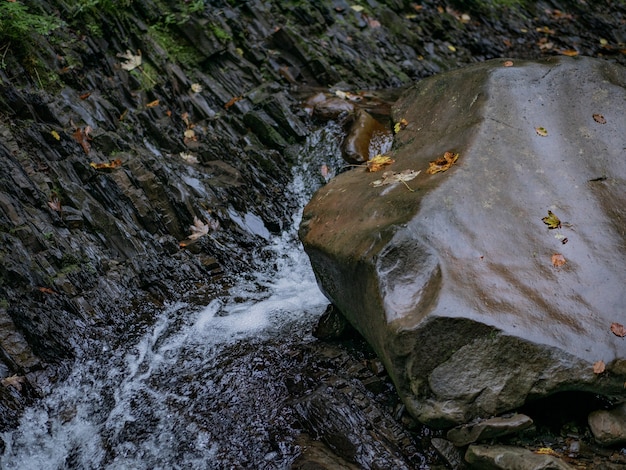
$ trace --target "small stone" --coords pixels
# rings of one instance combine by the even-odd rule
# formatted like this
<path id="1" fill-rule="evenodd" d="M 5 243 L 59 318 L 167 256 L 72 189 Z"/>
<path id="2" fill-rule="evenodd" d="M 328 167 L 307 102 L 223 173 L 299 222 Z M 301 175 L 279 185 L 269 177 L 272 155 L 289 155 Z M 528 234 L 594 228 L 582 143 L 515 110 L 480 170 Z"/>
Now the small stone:
<path id="1" fill-rule="evenodd" d="M 533 424 L 533 420 L 528 416 L 521 414 L 513 414 L 512 416 L 504 417 L 499 417 L 483 420 L 475 424 L 467 424 L 456 427 L 448 431 L 447 438 L 459 447 L 481 440 L 503 436 L 517 433 L 529 427 Z"/>
<path id="2" fill-rule="evenodd" d="M 611 410 L 600 410 L 592 412 L 588 417 L 588 422 L 592 433 L 597 443 L 604 446 L 608 446 L 626 444 L 626 402 Z"/>

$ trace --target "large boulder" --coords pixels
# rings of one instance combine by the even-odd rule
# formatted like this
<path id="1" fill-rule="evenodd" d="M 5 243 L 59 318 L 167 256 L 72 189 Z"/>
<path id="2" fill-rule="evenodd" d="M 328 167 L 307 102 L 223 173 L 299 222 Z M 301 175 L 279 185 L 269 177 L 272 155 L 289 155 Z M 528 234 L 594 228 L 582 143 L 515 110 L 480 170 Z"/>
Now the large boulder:
<path id="1" fill-rule="evenodd" d="M 412 88 L 393 107 L 393 122 L 406 121 L 395 137 L 387 178 L 363 168 L 342 173 L 317 192 L 305 209 L 300 234 L 322 290 L 375 349 L 385 365 L 409 411 L 423 423 L 444 427 L 514 409 L 528 401 L 563 391 L 589 391 L 620 401 L 626 400 L 626 341 L 613 323 L 626 323 L 626 118 L 626 68 L 591 58 L 553 58 L 540 62 L 495 60 L 425 79 Z M 429 162 L 440 159 L 447 151 L 460 155 L 447 171 L 429 174 Z M 394 181 L 394 174 L 407 170 L 422 170 L 411 182 Z"/>

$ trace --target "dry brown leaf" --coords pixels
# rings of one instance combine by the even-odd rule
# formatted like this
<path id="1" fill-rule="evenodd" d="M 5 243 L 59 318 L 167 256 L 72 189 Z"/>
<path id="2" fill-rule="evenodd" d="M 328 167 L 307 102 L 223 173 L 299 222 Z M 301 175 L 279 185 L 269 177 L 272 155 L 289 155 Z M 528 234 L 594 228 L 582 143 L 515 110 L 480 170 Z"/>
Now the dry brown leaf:
<path id="1" fill-rule="evenodd" d="M 23 376 L 22 376 L 15 375 L 3 378 L 0 382 L 3 386 L 7 387 L 11 386 L 19 391 L 21 391 L 22 387 L 22 385 L 26 380 L 27 379 Z"/>
<path id="2" fill-rule="evenodd" d="M 619 337 L 623 337 L 626 336 L 626 329 L 622 324 L 614 322 L 615 323 L 612 323 L 610 328 L 612 333 Z"/>
<path id="3" fill-rule="evenodd" d="M 604 372 L 605 370 L 605 364 L 601 359 L 593 364 L 593 372 L 596 374 L 600 374 Z"/>
<path id="4" fill-rule="evenodd" d="M 125 62 L 121 63 L 121 67 L 126 70 L 130 71 L 140 66 L 142 62 L 141 50 L 137 51 L 139 55 L 133 55 L 131 51 L 128 50 L 124 53 L 118 53 L 117 56 L 121 58 L 125 59 Z"/>
<path id="5" fill-rule="evenodd" d="M 238 96 L 231 98 L 224 106 L 225 109 L 229 109 L 232 106 L 238 101 L 242 100 L 243 98 L 243 96 Z"/>
<path id="6" fill-rule="evenodd" d="M 552 263 L 554 267 L 560 267 L 566 264 L 566 260 L 562 254 L 553 254 L 551 258 Z"/>
<path id="7" fill-rule="evenodd" d="M 108 162 L 102 163 L 93 163 L 95 162 L 90 163 L 90 166 L 97 170 L 109 170 L 114 169 L 120 167 L 122 163 L 121 159 L 115 159 Z"/>
<path id="8" fill-rule="evenodd" d="M 513 61 L 509 60 L 508 60 L 503 63 L 504 67 L 510 67 L 514 65 Z"/>
<path id="9" fill-rule="evenodd" d="M 377 187 L 381 186 L 400 182 L 404 184 L 410 192 L 414 192 L 415 191 L 408 186 L 407 182 L 413 179 L 420 174 L 421 170 L 416 171 L 414 170 L 408 169 L 401 172 L 397 172 L 387 171 L 382 174 L 382 179 L 376 180 L 371 183 L 372 186 Z"/>
<path id="10" fill-rule="evenodd" d="M 579 53 L 579 52 L 573 49 L 569 49 L 565 50 L 560 50 L 559 53 L 563 55 L 565 55 L 571 57 L 577 56 Z"/>
<path id="11" fill-rule="evenodd" d="M 448 170 L 457 160 L 460 154 L 456 153 L 450 152 L 446 152 L 443 156 L 434 161 L 429 162 L 429 167 L 427 173 L 431 174 L 435 174 L 439 172 L 443 172 Z"/>
<path id="12" fill-rule="evenodd" d="M 395 160 L 388 156 L 379 154 L 366 161 L 367 171 L 371 172 L 375 172 L 380 171 L 383 167 L 391 164 L 395 162 Z"/>
<path id="13" fill-rule="evenodd" d="M 88 125 L 84 128 L 77 128 L 73 134 L 73 138 L 81 145 L 86 154 L 89 154 L 90 150 L 90 146 L 89 142 L 91 139 L 89 136 L 89 132 L 91 132 L 91 129 Z"/>
<path id="14" fill-rule="evenodd" d="M 55 294 L 57 293 L 53 290 L 49 288 L 45 287 L 38 287 L 38 290 L 43 293 L 48 294 Z"/>
<path id="15" fill-rule="evenodd" d="M 194 216 L 194 225 L 190 226 L 191 234 L 188 238 L 191 240 L 194 240 L 208 234 L 209 230 L 209 225 L 204 223 L 203 221 L 198 218 L 199 217 Z"/>
<path id="16" fill-rule="evenodd" d="M 159 101 L 158 99 L 146 104 L 147 109 L 148 108 L 152 108 L 155 107 L 159 105 Z"/>
<path id="17" fill-rule="evenodd" d="M 601 124 L 605 124 L 607 122 L 603 115 L 597 113 L 592 115 L 593 119 L 597 122 Z"/>
<path id="18" fill-rule="evenodd" d="M 62 212 L 62 208 L 61 203 L 57 195 L 52 194 L 48 202 L 48 206 L 53 210 L 57 212 Z"/>

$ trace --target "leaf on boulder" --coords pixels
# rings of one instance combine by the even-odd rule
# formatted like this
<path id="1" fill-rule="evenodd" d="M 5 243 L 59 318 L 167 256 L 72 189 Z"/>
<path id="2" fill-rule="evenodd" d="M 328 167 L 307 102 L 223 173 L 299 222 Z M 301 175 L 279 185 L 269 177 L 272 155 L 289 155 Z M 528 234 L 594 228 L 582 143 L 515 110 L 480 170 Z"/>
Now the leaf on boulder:
<path id="1" fill-rule="evenodd" d="M 403 130 L 408 126 L 408 122 L 406 119 L 402 118 L 399 122 L 395 123 L 394 128 L 394 133 L 396 134 Z"/>
<path id="2" fill-rule="evenodd" d="M 191 91 L 194 93 L 200 93 L 203 89 L 202 85 L 201 85 L 197 83 L 193 83 L 191 86 Z"/>
<path id="3" fill-rule="evenodd" d="M 138 67 L 142 64 L 142 58 L 140 49 L 137 51 L 139 55 L 134 55 L 129 49 L 124 53 L 118 53 L 117 56 L 126 60 L 121 63 L 121 67 L 125 70 L 129 71 L 133 70 Z"/>
<path id="4" fill-rule="evenodd" d="M 548 211 L 548 216 L 542 218 L 543 223 L 547 225 L 548 225 L 548 229 L 554 229 L 561 228 L 561 222 L 559 218 L 549 210 Z"/>
<path id="5" fill-rule="evenodd" d="M 553 254 L 551 258 L 552 264 L 555 267 L 560 267 L 566 264 L 566 260 L 562 254 Z"/>
<path id="6" fill-rule="evenodd" d="M 536 127 L 535 129 L 536 133 L 540 136 L 548 136 L 548 132 L 546 128 L 542 127 Z"/>
<path id="7" fill-rule="evenodd" d="M 601 124 L 605 124 L 607 122 L 603 115 L 595 113 L 592 116 L 595 121 Z"/>
<path id="8" fill-rule="evenodd" d="M 146 104 L 147 109 L 148 108 L 152 108 L 155 107 L 159 105 L 159 101 L 158 99 Z"/>
<path id="9" fill-rule="evenodd" d="M 108 162 L 102 163 L 96 163 L 92 162 L 91 161 L 90 166 L 97 170 L 111 170 L 120 167 L 122 163 L 121 159 L 115 159 Z"/>
<path id="10" fill-rule="evenodd" d="M 615 323 L 612 323 L 610 328 L 612 333 L 619 337 L 623 337 L 626 336 L 626 329 L 622 324 L 614 322 Z"/>
<path id="11" fill-rule="evenodd" d="M 429 162 L 429 167 L 427 171 L 428 174 L 434 174 L 447 171 L 457 160 L 460 154 L 451 152 L 445 152 L 443 156 L 434 161 Z"/>
<path id="12" fill-rule="evenodd" d="M 597 361 L 593 364 L 593 372 L 596 374 L 600 374 L 604 372 L 605 370 L 605 363 L 601 360 Z"/>
<path id="13" fill-rule="evenodd" d="M 57 131 L 53 130 L 50 132 L 53 138 L 58 141 L 60 140 L 60 136 Z"/>
<path id="14" fill-rule="evenodd" d="M 413 192 L 415 191 L 408 186 L 407 182 L 415 178 L 422 171 L 420 170 L 417 171 L 408 169 L 401 172 L 397 172 L 387 171 L 382 174 L 382 179 L 376 180 L 371 183 L 373 187 L 379 187 L 385 185 L 397 183 L 399 182 L 405 185 L 409 191 Z"/>
<path id="15" fill-rule="evenodd" d="M 375 172 L 380 171 L 383 167 L 391 164 L 395 162 L 395 160 L 388 156 L 379 154 L 366 161 L 367 171 L 371 172 Z"/>

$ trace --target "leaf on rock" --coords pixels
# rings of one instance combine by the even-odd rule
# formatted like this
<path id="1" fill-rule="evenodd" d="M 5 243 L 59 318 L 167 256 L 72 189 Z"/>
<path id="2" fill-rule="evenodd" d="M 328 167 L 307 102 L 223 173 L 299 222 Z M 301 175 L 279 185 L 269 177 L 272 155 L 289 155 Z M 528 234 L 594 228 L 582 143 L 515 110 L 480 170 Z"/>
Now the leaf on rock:
<path id="1" fill-rule="evenodd" d="M 62 206 L 60 200 L 56 194 L 52 194 L 48 202 L 48 206 L 53 210 L 57 212 L 62 212 Z"/>
<path id="2" fill-rule="evenodd" d="M 536 127 L 535 130 L 538 135 L 544 137 L 548 135 L 548 132 L 546 128 L 542 127 Z"/>
<path id="3" fill-rule="evenodd" d="M 375 172 L 380 171 L 383 167 L 391 164 L 395 162 L 395 160 L 388 156 L 379 154 L 366 161 L 367 171 L 371 172 Z"/>
<path id="4" fill-rule="evenodd" d="M 147 109 L 148 108 L 152 108 L 155 107 L 159 105 L 159 101 L 158 99 L 146 104 Z"/>
<path id="5" fill-rule="evenodd" d="M 572 49 L 568 49 L 566 50 L 560 50 L 559 53 L 566 56 L 573 57 L 578 55 L 580 53 L 576 50 Z"/>
<path id="6" fill-rule="evenodd" d="M 562 254 L 553 254 L 551 258 L 552 263 L 554 267 L 560 267 L 566 264 L 566 260 Z"/>
<path id="7" fill-rule="evenodd" d="M 439 172 L 443 172 L 448 170 L 457 160 L 460 154 L 456 153 L 450 152 L 446 152 L 443 156 L 434 161 L 429 162 L 429 167 L 427 171 L 428 174 L 435 174 Z"/>
<path id="8" fill-rule="evenodd" d="M 84 128 L 77 128 L 73 134 L 73 138 L 81 145 L 86 154 L 89 154 L 91 148 L 89 142 L 92 138 L 88 135 L 91 131 L 91 126 L 87 126 Z"/>
<path id="9" fill-rule="evenodd" d="M 202 85 L 201 85 L 197 83 L 193 83 L 191 86 L 191 91 L 194 93 L 198 93 L 202 91 L 203 89 Z"/>
<path id="10" fill-rule="evenodd" d="M 188 129 L 184 131 L 184 139 L 183 139 L 185 143 L 192 141 L 197 141 L 197 137 L 194 130 L 192 129 Z"/>
<path id="11" fill-rule="evenodd" d="M 605 370 L 605 363 L 601 360 L 597 361 L 593 364 L 593 372 L 596 374 L 600 374 L 604 372 Z"/>
<path id="12" fill-rule="evenodd" d="M 60 136 L 57 131 L 53 130 L 52 129 L 51 134 L 55 140 L 59 141 L 60 140 Z"/>
<path id="13" fill-rule="evenodd" d="M 97 170 L 111 170 L 120 167 L 122 163 L 122 159 L 115 159 L 108 162 L 102 163 L 96 163 L 92 162 L 91 161 L 90 166 Z"/>
<path id="14" fill-rule="evenodd" d="M 615 323 L 612 323 L 610 328 L 612 333 L 619 337 L 623 337 L 626 336 L 626 329 L 622 324 L 614 322 Z"/>
<path id="15" fill-rule="evenodd" d="M 200 162 L 199 161 L 198 158 L 194 155 L 190 153 L 184 152 L 180 152 L 179 155 L 182 159 L 188 163 L 196 164 Z"/>
<path id="16" fill-rule="evenodd" d="M 27 379 L 23 376 L 13 375 L 8 377 L 3 378 L 0 382 L 4 387 L 8 387 L 10 386 L 21 392 L 22 387 L 22 385 L 26 380 Z"/>
<path id="17" fill-rule="evenodd" d="M 593 119 L 597 122 L 601 124 L 606 124 L 607 121 L 606 120 L 602 114 L 597 114 L 597 113 L 592 115 Z"/>
<path id="18" fill-rule="evenodd" d="M 548 211 L 548 216 L 542 218 L 543 223 L 547 225 L 548 225 L 548 229 L 554 229 L 561 228 L 561 222 L 559 218 L 553 213 L 549 210 Z"/>
<path id="19" fill-rule="evenodd" d="M 190 226 L 191 234 L 188 238 L 191 240 L 195 240 L 203 236 L 208 234 L 209 230 L 209 224 L 206 224 L 194 215 L 194 225 Z"/>
<path id="20" fill-rule="evenodd" d="M 128 50 L 124 53 L 118 53 L 117 56 L 121 58 L 125 59 L 125 62 L 121 63 L 121 67 L 126 70 L 129 71 L 133 70 L 138 67 L 142 64 L 142 58 L 140 49 L 137 51 L 139 55 L 133 55 L 131 51 Z"/>
<path id="21" fill-rule="evenodd" d="M 508 60 L 503 63 L 504 67 L 510 67 L 514 65 L 513 61 L 509 60 Z"/>
<path id="22" fill-rule="evenodd" d="M 226 103 L 225 102 L 224 108 L 227 110 L 231 107 L 237 102 L 243 99 L 243 96 L 236 96 L 232 98 Z"/>
<path id="23" fill-rule="evenodd" d="M 403 130 L 408 126 L 408 122 L 406 119 L 402 118 L 399 122 L 395 123 L 394 128 L 394 133 L 396 134 Z"/>
<path id="24" fill-rule="evenodd" d="M 400 182 L 406 186 L 409 191 L 413 192 L 415 191 L 408 186 L 407 182 L 413 179 L 420 174 L 421 170 L 416 171 L 408 169 L 401 172 L 397 172 L 387 171 L 382 174 L 382 179 L 376 180 L 371 183 L 373 187 L 379 187 L 385 185 L 392 184 Z"/>

